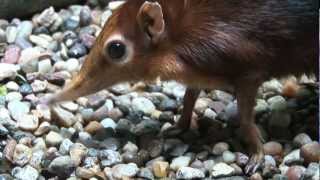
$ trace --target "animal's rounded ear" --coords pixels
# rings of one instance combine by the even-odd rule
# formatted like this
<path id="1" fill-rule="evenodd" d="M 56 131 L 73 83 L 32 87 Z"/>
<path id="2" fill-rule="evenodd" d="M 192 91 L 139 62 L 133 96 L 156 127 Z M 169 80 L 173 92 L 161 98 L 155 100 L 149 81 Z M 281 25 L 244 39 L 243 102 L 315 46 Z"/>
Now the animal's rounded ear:
<path id="1" fill-rule="evenodd" d="M 150 37 L 153 43 L 157 43 L 162 36 L 165 30 L 165 25 L 162 8 L 160 4 L 157 2 L 150 2 L 146 1 L 141 6 L 137 16 L 137 20 L 138 24 L 142 30 L 146 32 Z"/>

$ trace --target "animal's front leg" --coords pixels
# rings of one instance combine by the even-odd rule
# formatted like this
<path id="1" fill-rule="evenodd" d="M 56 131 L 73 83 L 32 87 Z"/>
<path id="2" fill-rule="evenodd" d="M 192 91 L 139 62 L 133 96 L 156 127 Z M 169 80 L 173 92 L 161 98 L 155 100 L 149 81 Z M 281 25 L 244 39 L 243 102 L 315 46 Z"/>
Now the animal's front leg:
<path id="1" fill-rule="evenodd" d="M 165 136 L 175 136 L 189 129 L 192 117 L 193 109 L 195 105 L 197 99 L 200 93 L 200 91 L 199 89 L 187 88 L 187 89 L 184 96 L 183 103 L 183 110 L 180 118 L 177 124 L 166 130 L 163 134 Z"/>
<path id="2" fill-rule="evenodd" d="M 255 124 L 254 119 L 254 113 L 255 99 L 257 91 L 259 84 L 251 83 L 252 84 L 247 84 L 237 88 L 236 96 L 237 98 L 238 106 L 240 117 L 240 127 L 243 138 L 248 148 L 250 155 L 251 153 L 251 158 L 245 170 L 247 175 L 255 172 L 259 167 L 263 161 L 264 154 L 263 151 L 263 145 L 261 141 L 262 139 L 259 131 Z"/>

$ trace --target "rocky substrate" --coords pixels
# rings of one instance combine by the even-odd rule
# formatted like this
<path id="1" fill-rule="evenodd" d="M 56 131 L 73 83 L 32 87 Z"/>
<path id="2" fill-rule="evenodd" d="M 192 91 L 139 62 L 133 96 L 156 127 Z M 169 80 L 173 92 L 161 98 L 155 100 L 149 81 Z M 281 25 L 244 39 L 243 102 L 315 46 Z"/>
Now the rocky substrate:
<path id="1" fill-rule="evenodd" d="M 191 130 L 178 136 L 170 137 L 161 136 L 162 132 L 172 126 L 180 117 L 185 87 L 175 82 L 157 82 L 147 85 L 143 83 L 130 84 L 124 83 L 90 96 L 80 98 L 73 102 L 67 102 L 54 106 L 51 111 L 48 107 L 38 103 L 39 98 L 57 91 L 78 72 L 82 63 L 100 31 L 101 27 L 112 14 L 111 10 L 118 6 L 119 0 L 104 8 L 75 5 L 57 12 L 51 7 L 36 15 L 30 20 L 13 19 L 12 21 L 0 20 L 0 180 L 9 179 L 34 180 L 51 179 L 166 179 L 203 179 L 240 180 L 249 178 L 253 180 L 267 179 L 280 180 L 295 180 L 302 179 L 319 180 L 320 145 L 317 141 L 318 131 L 318 88 L 312 85 L 313 81 L 305 77 L 301 81 L 310 84 L 298 89 L 294 84 L 288 85 L 276 80 L 265 83 L 260 89 L 255 110 L 257 123 L 264 139 L 265 162 L 254 175 L 244 175 L 244 168 L 249 158 L 238 130 L 237 109 L 235 98 L 232 94 L 220 91 L 203 91 L 196 104 Z"/>

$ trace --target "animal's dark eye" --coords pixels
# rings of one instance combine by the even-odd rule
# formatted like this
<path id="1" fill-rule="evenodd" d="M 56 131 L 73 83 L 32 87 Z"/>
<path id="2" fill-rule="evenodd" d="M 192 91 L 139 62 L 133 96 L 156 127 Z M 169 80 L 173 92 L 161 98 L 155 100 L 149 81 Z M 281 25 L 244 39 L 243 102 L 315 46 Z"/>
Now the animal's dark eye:
<path id="1" fill-rule="evenodd" d="M 113 60 L 120 60 L 125 57 L 126 53 L 126 45 L 123 43 L 119 41 L 114 41 L 110 42 L 107 46 L 107 52 L 109 57 Z"/>

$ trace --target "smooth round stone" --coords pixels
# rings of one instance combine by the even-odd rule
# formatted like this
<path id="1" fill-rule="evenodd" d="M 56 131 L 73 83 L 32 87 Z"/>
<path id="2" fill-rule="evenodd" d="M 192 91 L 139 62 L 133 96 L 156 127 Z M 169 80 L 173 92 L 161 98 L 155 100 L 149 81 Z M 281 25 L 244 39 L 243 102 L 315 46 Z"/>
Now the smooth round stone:
<path id="1" fill-rule="evenodd" d="M 50 7 L 46 9 L 36 18 L 36 22 L 43 26 L 48 27 L 53 24 L 58 15 L 55 11 L 53 7 Z"/>
<path id="2" fill-rule="evenodd" d="M 182 85 L 174 81 L 170 81 L 168 82 L 164 82 L 163 85 L 163 92 L 168 95 L 173 96 L 180 99 L 184 97 L 185 91 L 186 90 L 185 86 Z"/>
<path id="3" fill-rule="evenodd" d="M 138 149 L 137 145 L 136 145 L 129 141 L 128 143 L 124 145 L 123 150 L 125 152 L 137 153 L 139 149 Z"/>
<path id="4" fill-rule="evenodd" d="M 230 164 L 234 162 L 235 162 L 236 158 L 236 155 L 233 153 L 229 151 L 224 151 L 222 155 L 223 161 L 228 164 Z"/>
<path id="5" fill-rule="evenodd" d="M 272 141 L 270 142 L 269 142 L 263 145 L 264 153 L 267 155 L 276 156 L 281 157 L 283 153 L 283 148 L 281 144 L 277 142 Z"/>
<path id="6" fill-rule="evenodd" d="M 78 60 L 76 59 L 70 59 L 68 60 L 67 60 L 65 64 L 66 70 L 70 72 L 70 73 L 74 72 L 78 70 L 80 65 Z"/>
<path id="7" fill-rule="evenodd" d="M 79 105 L 73 102 L 62 102 L 64 103 L 60 103 L 61 107 L 62 107 L 67 110 L 72 112 L 76 112 L 79 108 Z"/>
<path id="8" fill-rule="evenodd" d="M 305 163 L 310 164 L 308 163 L 315 162 L 319 162 L 320 160 L 320 144 L 317 142 L 313 142 L 306 144 L 301 147 L 300 152 L 301 157 L 304 159 Z"/>
<path id="9" fill-rule="evenodd" d="M 300 153 L 300 149 L 295 149 L 297 150 L 294 150 L 288 154 L 283 158 L 283 164 L 288 164 L 296 162 L 300 162 L 301 158 Z"/>
<path id="10" fill-rule="evenodd" d="M 52 66 L 51 61 L 50 59 L 44 59 L 46 60 L 39 61 L 38 66 L 38 72 L 42 74 L 46 74 L 50 72 L 52 70 Z"/>
<path id="11" fill-rule="evenodd" d="M 182 167 L 177 171 L 176 176 L 176 178 L 181 179 L 198 179 L 205 178 L 205 175 L 201 170 L 193 168 L 187 167 Z"/>
<path id="12" fill-rule="evenodd" d="M 155 112 L 156 108 L 154 104 L 148 99 L 143 97 L 139 97 L 132 100 L 132 108 L 133 110 L 138 112 L 140 111 L 144 113 L 145 114 L 150 115 L 154 110 Z"/>
<path id="13" fill-rule="evenodd" d="M 20 101 L 24 98 L 23 97 L 19 92 L 9 92 L 5 97 L 5 98 L 7 102 L 16 101 Z"/>
<path id="14" fill-rule="evenodd" d="M 71 48 L 68 52 L 68 56 L 71 58 L 78 58 L 82 57 L 87 54 L 87 50 L 85 46 L 84 45 L 80 43 L 76 43 L 75 45 L 71 47 Z"/>
<path id="15" fill-rule="evenodd" d="M 264 164 L 265 166 L 269 166 L 276 167 L 276 163 L 275 159 L 271 156 L 269 155 L 265 155 L 264 158 Z"/>
<path id="16" fill-rule="evenodd" d="M 24 83 L 26 84 L 21 85 L 19 89 L 19 91 L 22 95 L 26 95 L 34 93 L 33 92 L 32 88 L 30 84 Z"/>
<path id="17" fill-rule="evenodd" d="M 214 165 L 212 169 L 212 176 L 214 177 L 229 176 L 233 174 L 235 170 L 234 168 L 224 163 L 219 163 L 215 165 Z"/>
<path id="18" fill-rule="evenodd" d="M 33 25 L 31 21 L 23 21 L 18 27 L 17 38 L 25 38 L 31 35 L 33 27 Z"/>
<path id="19" fill-rule="evenodd" d="M 62 136 L 60 134 L 53 131 L 50 131 L 46 136 L 45 140 L 46 142 L 49 146 L 55 146 L 60 145 L 63 140 Z"/>
<path id="20" fill-rule="evenodd" d="M 34 133 L 34 135 L 39 136 L 43 135 L 44 134 L 49 132 L 50 130 L 50 123 L 49 123 L 45 121 L 43 122 L 39 125 L 39 127 Z"/>
<path id="21" fill-rule="evenodd" d="M 62 125 L 66 127 L 70 127 L 77 122 L 77 118 L 70 112 L 65 110 L 62 108 L 58 106 L 54 106 L 52 110 L 53 115 L 57 117 L 58 122 Z"/>
<path id="22" fill-rule="evenodd" d="M 230 148 L 228 144 L 223 142 L 218 142 L 220 143 L 215 144 L 212 150 L 212 153 L 215 155 L 222 155 L 223 153 L 224 152 L 228 150 L 230 149 L 228 148 Z"/>
<path id="23" fill-rule="evenodd" d="M 23 166 L 29 162 L 32 156 L 32 150 L 28 147 L 22 144 L 18 144 L 18 146 L 17 144 L 14 150 L 13 157 L 13 162 L 18 165 L 21 166 Z"/>
<path id="24" fill-rule="evenodd" d="M 88 151 L 88 149 L 83 145 L 79 143 L 77 143 L 73 144 L 70 148 L 70 153 L 69 151 L 71 159 L 76 166 L 79 166 L 82 160 L 86 155 Z"/>
<path id="25" fill-rule="evenodd" d="M 306 144 L 308 144 L 312 142 L 312 139 L 305 133 L 301 133 L 294 137 L 293 142 L 293 143 L 296 147 L 300 147 Z"/>
<path id="26" fill-rule="evenodd" d="M 261 99 L 257 99 L 257 101 L 256 105 L 254 109 L 256 114 L 261 114 L 267 112 L 269 108 L 268 105 L 268 104 L 265 100 Z"/>
<path id="27" fill-rule="evenodd" d="M 91 13 L 91 11 L 89 7 L 85 6 L 81 9 L 80 16 L 79 14 L 80 18 L 80 25 L 82 26 L 86 26 L 90 24 L 92 20 Z"/>
<path id="28" fill-rule="evenodd" d="M 93 178 L 91 177 L 95 176 L 95 172 L 92 171 L 92 170 L 80 167 L 77 167 L 76 170 L 75 175 L 76 173 L 76 176 L 81 178 L 88 179 Z"/>
<path id="29" fill-rule="evenodd" d="M 168 172 L 169 168 L 169 163 L 164 161 L 155 161 L 152 165 L 153 172 L 155 176 L 159 178 L 163 178 L 167 177 Z"/>
<path id="30" fill-rule="evenodd" d="M 13 118 L 13 119 L 18 120 L 19 120 L 19 118 L 26 114 L 30 112 L 30 105 L 26 103 L 19 101 L 12 101 L 8 103 L 8 109 L 10 113 Z"/>
<path id="31" fill-rule="evenodd" d="M 38 180 L 39 174 L 39 173 L 36 169 L 29 165 L 26 165 L 26 166 L 22 168 L 20 167 L 15 167 L 14 170 L 13 168 L 11 174 L 13 174 L 11 175 L 17 179 L 24 180 Z"/>
<path id="32" fill-rule="evenodd" d="M 6 30 L 6 38 L 8 43 L 10 44 L 14 42 L 15 42 L 17 35 L 18 31 L 17 27 L 13 26 L 8 26 Z"/>
<path id="33" fill-rule="evenodd" d="M 301 166 L 291 166 L 286 173 L 286 176 L 287 174 L 289 180 L 299 180 L 302 176 L 305 170 L 305 168 Z"/>
<path id="34" fill-rule="evenodd" d="M 94 134 L 102 129 L 103 127 L 99 122 L 95 121 L 91 121 L 84 129 L 85 131 L 91 134 Z"/>
<path id="35" fill-rule="evenodd" d="M 16 77 L 17 73 L 18 69 L 19 70 L 21 69 L 17 66 L 12 64 L 3 63 L 0 63 L 0 81 L 1 81 L 7 78 L 12 78 Z"/>
<path id="36" fill-rule="evenodd" d="M 43 34 L 39 35 L 31 35 L 29 38 L 30 41 L 34 44 L 40 47 L 47 49 L 49 46 L 52 40 L 52 38 L 50 36 Z"/>
<path id="37" fill-rule="evenodd" d="M 11 81 L 6 84 L 6 88 L 10 91 L 18 91 L 19 90 L 19 86 L 16 82 L 12 81 Z"/>
<path id="38" fill-rule="evenodd" d="M 190 164 L 191 160 L 191 158 L 187 156 L 179 156 L 181 157 L 177 157 L 173 159 L 170 165 L 170 169 L 177 171 L 178 169 L 182 167 L 186 167 Z"/>
<path id="39" fill-rule="evenodd" d="M 43 92 L 47 89 L 48 83 L 47 81 L 35 80 L 31 85 L 33 92 L 36 93 Z"/>
<path id="40" fill-rule="evenodd" d="M 136 164 L 132 163 L 128 163 L 130 164 L 121 164 L 115 165 L 112 169 L 112 175 L 116 178 L 121 179 L 127 177 L 125 178 L 130 178 L 134 177 L 138 173 L 139 169 Z"/>
<path id="41" fill-rule="evenodd" d="M 119 152 L 107 149 L 108 150 L 101 150 L 99 153 L 99 159 L 101 160 L 101 164 L 103 167 L 110 166 L 117 164 L 123 161 L 122 160 L 120 153 L 119 155 Z"/>
<path id="42" fill-rule="evenodd" d="M 52 173 L 57 174 L 63 176 L 67 176 L 67 177 L 72 173 L 75 168 L 75 165 L 74 165 L 72 160 L 71 160 L 70 156 L 62 156 L 54 159 L 50 164 L 48 168 L 48 170 Z"/>
<path id="43" fill-rule="evenodd" d="M 12 64 L 16 64 L 18 61 L 20 57 L 21 50 L 20 47 L 19 47 L 15 45 L 12 45 L 8 46 L 5 52 L 4 57 L 2 61 L 4 63 Z"/>
<path id="44" fill-rule="evenodd" d="M 15 44 L 21 48 L 22 49 L 32 48 L 32 44 L 25 38 L 16 38 L 15 43 Z"/>
<path id="45" fill-rule="evenodd" d="M 176 111 L 178 107 L 178 105 L 176 101 L 171 99 L 167 99 L 169 98 L 165 99 L 161 102 L 159 106 L 159 110 L 164 111 Z"/>
<path id="46" fill-rule="evenodd" d="M 38 117 L 37 117 L 33 115 L 24 114 L 26 115 L 22 115 L 17 121 L 18 127 L 23 130 L 28 131 L 33 131 L 37 129 L 39 125 L 39 122 Z"/>
<path id="47" fill-rule="evenodd" d="M 85 47 L 89 49 L 93 47 L 94 44 L 96 39 L 93 35 L 87 34 L 81 34 L 80 37 L 80 39 L 82 43 Z"/>
<path id="48" fill-rule="evenodd" d="M 46 34 L 50 34 L 50 33 L 47 27 L 41 26 L 39 27 L 35 27 L 33 31 L 34 36 L 35 35 Z"/>
<path id="49" fill-rule="evenodd" d="M 78 28 L 80 23 L 80 19 L 79 16 L 73 16 L 69 17 L 69 18 L 65 20 L 63 25 L 64 29 L 69 30 L 74 30 Z"/>
<path id="50" fill-rule="evenodd" d="M 117 125 L 111 118 L 107 118 L 105 119 L 104 119 L 100 122 L 103 127 L 107 129 L 108 128 L 114 129 L 114 131 L 117 126 Z"/>
<path id="51" fill-rule="evenodd" d="M 83 108 L 85 109 L 80 108 L 80 113 L 83 119 L 86 121 L 90 120 L 93 116 L 94 112 L 94 110 L 90 108 Z M 102 125 L 102 122 L 101 123 Z"/>
<path id="52" fill-rule="evenodd" d="M 274 79 L 271 79 L 273 80 L 263 83 L 262 87 L 265 93 L 266 92 L 270 92 L 268 91 L 274 92 L 280 94 L 282 91 L 283 86 L 278 80 Z"/>
<path id="53" fill-rule="evenodd" d="M 59 151 L 62 155 L 66 155 L 69 154 L 70 148 L 74 143 L 70 140 L 68 139 L 64 139 L 60 145 L 59 150 Z"/>
<path id="54" fill-rule="evenodd" d="M 275 112 L 282 111 L 283 111 L 287 109 L 287 103 L 285 99 L 281 96 L 275 96 L 273 97 L 268 99 L 267 101 L 270 106 L 269 106 L 272 112 L 273 111 L 277 111 Z"/>

